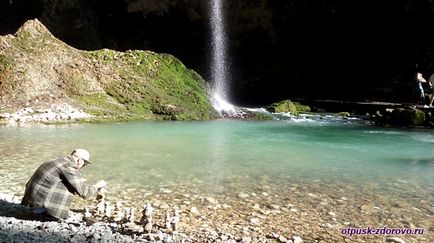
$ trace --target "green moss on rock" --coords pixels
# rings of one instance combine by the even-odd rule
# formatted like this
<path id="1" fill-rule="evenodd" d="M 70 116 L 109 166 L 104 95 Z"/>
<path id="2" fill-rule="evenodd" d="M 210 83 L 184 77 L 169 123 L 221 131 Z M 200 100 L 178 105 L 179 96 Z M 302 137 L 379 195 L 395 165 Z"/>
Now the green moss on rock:
<path id="1" fill-rule="evenodd" d="M 425 112 L 421 110 L 417 109 L 409 108 L 398 108 L 392 111 L 392 122 L 396 124 L 405 125 L 412 125 L 416 126 L 424 124 L 425 120 Z"/>
<path id="2" fill-rule="evenodd" d="M 293 103 L 296 108 L 298 112 L 311 112 L 311 107 L 307 105 L 304 105 L 298 102 L 293 102 Z"/>
<path id="3" fill-rule="evenodd" d="M 269 110 L 272 112 L 286 113 L 290 112 L 293 115 L 298 116 L 299 114 L 297 108 L 292 101 L 288 99 L 289 100 L 285 100 L 278 102 L 274 103 L 269 106 Z"/>
<path id="4" fill-rule="evenodd" d="M 274 119 L 273 116 L 270 115 L 265 113 L 258 112 L 254 112 L 251 117 L 251 119 L 258 120 L 272 120 Z"/>
<path id="5" fill-rule="evenodd" d="M 352 115 L 348 112 L 339 112 L 335 114 L 337 115 L 335 116 L 342 117 L 348 117 Z"/>
<path id="6" fill-rule="evenodd" d="M 1 75 L 9 69 L 11 65 L 11 61 L 10 58 L 5 55 L 1 54 L 0 55 L 0 75 Z"/>
<path id="7" fill-rule="evenodd" d="M 87 53 L 89 56 L 98 60 L 108 61 L 112 61 L 116 59 L 117 55 L 116 53 L 118 53 L 117 51 L 106 49 L 102 49 L 100 50 L 92 51 Z"/>
<path id="8" fill-rule="evenodd" d="M 159 119 L 184 120 L 198 120 L 214 118 L 216 114 L 209 101 L 205 81 L 195 72 L 186 68 L 178 59 L 171 55 L 167 54 L 159 54 L 147 51 L 136 51 L 118 52 L 105 49 L 97 51 L 87 52 L 86 55 L 95 61 L 103 61 L 105 66 L 111 66 L 116 74 L 121 80 L 115 78 L 105 82 L 104 91 L 109 96 L 124 109 L 123 114 L 139 114 L 145 117 L 153 117 Z"/>

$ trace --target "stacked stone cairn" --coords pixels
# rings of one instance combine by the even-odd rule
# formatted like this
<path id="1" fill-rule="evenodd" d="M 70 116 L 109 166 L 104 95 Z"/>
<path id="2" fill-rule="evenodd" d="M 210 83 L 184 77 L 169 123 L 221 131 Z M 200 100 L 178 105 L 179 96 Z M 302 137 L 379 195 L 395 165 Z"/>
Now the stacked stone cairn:
<path id="1" fill-rule="evenodd" d="M 111 218 L 113 210 L 113 208 L 110 203 L 109 201 L 105 200 L 105 191 L 104 189 L 100 189 L 97 194 L 97 198 L 96 196 L 97 202 L 96 207 L 94 211 L 94 216 L 99 219 L 105 221 L 109 221 Z"/>
<path id="2" fill-rule="evenodd" d="M 178 210 L 175 210 L 173 214 L 166 212 L 165 225 L 167 229 L 175 233 L 176 233 L 178 229 L 178 225 L 180 221 L 180 217 L 179 212 Z"/>
<path id="3" fill-rule="evenodd" d="M 122 211 L 122 204 L 119 202 L 117 202 L 114 207 L 113 212 L 111 218 L 112 221 L 116 222 L 120 222 L 124 217 L 124 213 Z"/>
<path id="4" fill-rule="evenodd" d="M 152 219 L 152 215 L 154 210 L 149 202 L 144 205 L 144 210 L 143 208 L 142 215 L 143 215 L 141 220 L 140 223 L 143 227 L 144 228 L 144 232 L 149 233 L 151 233 L 153 225 Z"/>
<path id="5" fill-rule="evenodd" d="M 152 206 L 150 202 L 145 203 L 142 212 L 142 217 L 137 225 L 135 215 L 136 209 L 133 207 L 126 207 L 122 208 L 122 204 L 118 201 L 113 207 L 110 202 L 105 199 L 104 190 L 99 190 L 96 198 L 97 200 L 96 206 L 92 209 L 89 209 L 86 205 L 83 210 L 83 219 L 87 222 L 92 222 L 92 224 L 99 221 L 110 222 L 112 227 L 124 231 L 143 233 L 151 233 L 154 227 L 153 218 L 153 213 L 155 209 Z M 173 212 L 166 212 L 165 226 L 166 230 L 173 233 L 177 233 L 180 220 L 180 215 L 178 209 Z"/>

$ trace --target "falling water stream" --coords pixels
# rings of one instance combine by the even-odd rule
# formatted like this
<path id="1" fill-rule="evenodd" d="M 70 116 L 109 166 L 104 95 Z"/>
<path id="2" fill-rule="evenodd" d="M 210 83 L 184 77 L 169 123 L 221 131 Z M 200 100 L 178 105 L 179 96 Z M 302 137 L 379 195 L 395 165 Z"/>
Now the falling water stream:
<path id="1" fill-rule="evenodd" d="M 213 87 L 212 102 L 215 109 L 220 113 L 234 114 L 236 112 L 236 108 L 228 102 L 229 96 L 228 83 L 230 80 L 227 59 L 227 41 L 223 9 L 223 0 L 211 0 L 211 14 L 210 23 L 212 31 L 212 61 L 211 66 Z"/>

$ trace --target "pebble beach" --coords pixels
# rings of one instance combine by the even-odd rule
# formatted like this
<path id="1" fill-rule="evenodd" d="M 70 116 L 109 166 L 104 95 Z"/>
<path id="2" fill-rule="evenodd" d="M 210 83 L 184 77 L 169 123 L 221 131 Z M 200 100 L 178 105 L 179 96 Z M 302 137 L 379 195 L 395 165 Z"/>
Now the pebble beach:
<path id="1" fill-rule="evenodd" d="M 106 219 L 94 222 L 89 226 L 82 220 L 72 227 L 66 223 L 41 222 L 18 219 L 9 213 L 1 218 L 1 237 L 10 240 L 19 240 L 26 239 L 31 241 L 42 238 L 46 241 L 57 241 L 62 234 L 71 241 L 77 239 L 89 241 L 138 242 L 142 241 L 187 242 L 397 242 L 430 242 L 434 241 L 433 210 L 434 194 L 420 194 L 421 190 L 429 193 L 431 188 L 418 188 L 401 179 L 384 185 L 377 183 L 360 186 L 348 182 L 330 184 L 320 180 L 307 183 L 292 183 L 276 189 L 264 183 L 255 188 L 229 191 L 225 190 L 219 195 L 194 195 L 194 188 L 172 187 L 153 188 L 126 186 L 114 187 L 108 190 L 105 197 L 113 205 L 117 203 L 135 209 L 136 213 L 133 230 L 119 230 L 123 227 Z M 343 229 L 366 227 L 423 229 L 423 234 L 411 235 L 404 234 L 398 235 L 345 235 Z M 153 218 L 153 228 L 151 233 L 144 234 L 140 220 L 145 203 L 150 203 L 154 209 Z M 86 201 L 76 197 L 71 209 L 83 218 L 82 213 L 84 208 L 94 208 L 97 200 Z M 173 232 L 165 226 L 166 214 L 178 211 L 180 218 L 177 231 Z M 22 195 L 15 187 L 4 196 L 7 201 L 17 203 Z M 16 204 L 2 203 L 2 210 Z M 99 236 L 92 236 L 97 231 Z M 20 232 L 11 235 L 11 232 Z M 23 232 L 21 228 L 28 229 Z M 58 234 L 52 232 L 64 232 Z"/>

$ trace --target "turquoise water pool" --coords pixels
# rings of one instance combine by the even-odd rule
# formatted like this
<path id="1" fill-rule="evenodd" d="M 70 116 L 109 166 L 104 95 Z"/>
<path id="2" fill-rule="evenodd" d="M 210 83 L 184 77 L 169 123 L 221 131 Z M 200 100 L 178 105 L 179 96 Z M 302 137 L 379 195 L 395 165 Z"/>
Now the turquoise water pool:
<path id="1" fill-rule="evenodd" d="M 358 122 L 306 121 L 302 122 L 280 121 L 246 121 L 220 120 L 200 122 L 142 122 L 107 124 L 83 124 L 23 127 L 0 127 L 0 163 L 4 169 L 15 173 L 15 181 L 18 186 L 24 183 L 19 179 L 29 177 L 34 169 L 43 161 L 67 154 L 74 148 L 85 148 L 90 151 L 93 164 L 83 170 L 90 182 L 103 178 L 113 185 L 131 183 L 158 187 L 170 185 L 189 185 L 200 180 L 200 185 L 196 183 L 199 190 L 209 191 L 214 185 L 219 185 L 220 190 L 225 190 L 224 184 L 236 181 L 239 186 L 248 188 L 265 179 L 272 183 L 280 184 L 302 181 L 320 180 L 332 183 L 336 181 L 346 181 L 354 183 L 372 182 L 385 183 L 402 180 L 415 185 L 434 185 L 434 133 L 430 130 L 378 128 Z"/>

